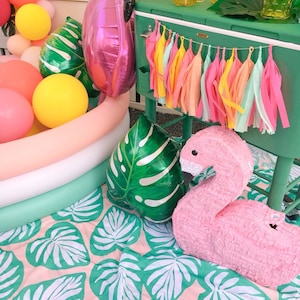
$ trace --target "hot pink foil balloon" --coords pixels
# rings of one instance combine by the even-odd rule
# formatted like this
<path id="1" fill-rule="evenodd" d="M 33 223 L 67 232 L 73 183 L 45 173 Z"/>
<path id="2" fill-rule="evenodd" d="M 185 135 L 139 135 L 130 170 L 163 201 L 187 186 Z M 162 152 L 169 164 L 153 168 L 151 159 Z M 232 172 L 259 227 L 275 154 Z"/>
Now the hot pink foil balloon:
<path id="1" fill-rule="evenodd" d="M 84 54 L 88 71 L 93 81 L 100 91 L 111 97 L 115 97 L 129 90 L 133 85 L 135 81 L 135 57 L 132 20 L 125 22 L 124 17 L 124 0 L 90 0 L 87 5 L 83 19 L 82 38 Z"/>

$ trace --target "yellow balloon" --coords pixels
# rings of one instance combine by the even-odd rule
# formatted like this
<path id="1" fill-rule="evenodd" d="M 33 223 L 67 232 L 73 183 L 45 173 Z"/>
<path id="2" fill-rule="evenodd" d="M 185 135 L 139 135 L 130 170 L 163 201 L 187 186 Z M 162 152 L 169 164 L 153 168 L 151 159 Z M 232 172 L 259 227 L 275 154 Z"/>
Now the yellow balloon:
<path id="1" fill-rule="evenodd" d="M 52 128 L 59 126 L 86 113 L 88 106 L 88 94 L 86 89 L 82 83 L 76 78 L 67 74 L 53 74 L 43 79 L 37 86 L 34 91 L 32 102 L 33 110 L 36 117 L 39 121 L 41 123 L 47 127 Z"/>
<path id="2" fill-rule="evenodd" d="M 46 127 L 42 124 L 35 118 L 33 124 L 31 128 L 28 133 L 24 136 L 26 137 L 34 135 L 42 132 L 49 129 L 49 128 Z"/>
<path id="3" fill-rule="evenodd" d="M 27 39 L 32 40 L 39 40 L 43 38 L 50 32 L 51 26 L 51 19 L 47 11 L 41 6 L 37 4 L 29 3 L 31 4 L 26 4 L 22 6 L 17 10 L 15 18 L 15 24 L 18 31 L 21 35 Z"/>

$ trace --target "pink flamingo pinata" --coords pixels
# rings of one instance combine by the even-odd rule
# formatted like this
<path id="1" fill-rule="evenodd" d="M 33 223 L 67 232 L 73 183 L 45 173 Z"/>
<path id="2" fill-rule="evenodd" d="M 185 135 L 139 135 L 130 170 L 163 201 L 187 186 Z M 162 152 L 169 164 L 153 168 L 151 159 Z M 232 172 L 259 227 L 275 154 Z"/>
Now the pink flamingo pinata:
<path id="1" fill-rule="evenodd" d="M 182 169 L 191 173 L 195 176 L 212 165 L 216 174 L 192 187 L 179 202 L 172 215 L 174 235 L 179 245 L 186 253 L 231 269 L 260 285 L 272 287 L 287 283 L 294 279 L 300 272 L 300 228 L 295 225 L 286 223 L 284 213 L 269 208 L 266 204 L 251 200 L 237 200 L 245 188 L 251 176 L 253 168 L 253 160 L 251 152 L 246 143 L 234 132 L 220 126 L 212 126 L 198 132 L 190 138 L 184 146 L 180 154 L 181 158 Z"/>

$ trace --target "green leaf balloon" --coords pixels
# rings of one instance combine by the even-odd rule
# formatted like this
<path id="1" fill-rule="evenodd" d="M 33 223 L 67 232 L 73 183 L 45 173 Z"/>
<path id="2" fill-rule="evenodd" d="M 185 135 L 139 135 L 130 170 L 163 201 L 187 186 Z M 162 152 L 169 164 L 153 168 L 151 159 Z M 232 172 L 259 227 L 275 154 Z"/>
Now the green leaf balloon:
<path id="1" fill-rule="evenodd" d="M 107 174 L 108 198 L 114 203 L 127 208 L 133 208 L 143 217 L 155 222 L 165 222 L 170 218 L 178 201 L 185 193 L 185 188 L 179 158 L 179 147 L 177 143 L 171 139 L 166 131 L 157 125 L 152 124 L 142 113 L 138 120 L 119 143 L 111 156 L 109 165 L 107 169 Z"/>
<path id="2" fill-rule="evenodd" d="M 39 67 L 43 77 L 58 73 L 63 73 L 71 75 L 79 79 L 83 84 L 87 90 L 89 97 L 92 98 L 99 95 L 99 91 L 90 77 L 87 70 L 82 47 L 82 24 L 70 17 L 67 17 L 64 25 L 57 29 L 49 35 L 41 49 Z"/>

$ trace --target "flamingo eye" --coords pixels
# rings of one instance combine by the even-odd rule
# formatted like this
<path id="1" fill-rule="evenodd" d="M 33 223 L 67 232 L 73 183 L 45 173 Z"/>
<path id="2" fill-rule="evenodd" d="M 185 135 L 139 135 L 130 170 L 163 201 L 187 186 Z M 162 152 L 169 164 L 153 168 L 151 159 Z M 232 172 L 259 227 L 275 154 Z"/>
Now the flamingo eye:
<path id="1" fill-rule="evenodd" d="M 196 150 L 192 150 L 192 152 L 191 152 L 193 156 L 197 156 L 198 152 Z"/>

